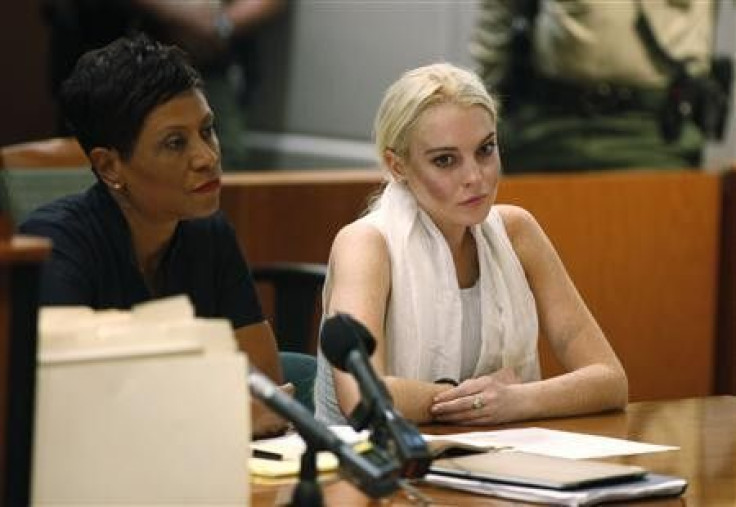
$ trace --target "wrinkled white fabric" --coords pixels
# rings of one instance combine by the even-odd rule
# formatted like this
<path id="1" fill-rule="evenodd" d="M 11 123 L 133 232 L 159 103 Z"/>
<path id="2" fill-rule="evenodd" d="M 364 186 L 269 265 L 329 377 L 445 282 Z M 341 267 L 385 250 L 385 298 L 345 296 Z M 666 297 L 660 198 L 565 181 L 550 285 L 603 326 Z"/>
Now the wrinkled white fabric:
<path id="1" fill-rule="evenodd" d="M 460 291 L 451 253 L 444 237 L 427 214 L 419 208 L 414 197 L 404 185 L 391 182 L 384 191 L 375 209 L 362 219 L 374 224 L 386 238 L 391 262 L 391 292 L 386 319 L 387 366 L 389 375 L 432 381 L 443 378 L 461 379 L 462 313 Z M 512 367 L 523 381 L 538 379 L 540 375 L 537 349 L 538 323 L 534 299 L 521 265 L 508 237 L 501 217 L 496 209 L 492 209 L 487 219 L 472 229 L 476 241 L 480 268 L 480 284 L 482 316 L 481 349 L 473 377 L 492 372 L 492 359 L 500 353 L 502 367 Z"/>
<path id="2" fill-rule="evenodd" d="M 427 214 L 419 208 L 413 196 L 403 185 L 391 181 L 384 191 L 375 209 L 361 219 L 370 223 L 381 232 L 387 243 L 391 265 L 391 286 L 385 323 L 386 359 L 387 374 L 432 382 L 441 379 L 462 380 L 462 311 L 461 292 L 450 250 L 443 236 Z M 534 298 L 519 260 L 512 247 L 499 212 L 494 207 L 484 222 L 473 227 L 472 232 L 476 240 L 480 270 L 481 345 L 473 377 L 491 373 L 500 366 L 512 368 L 522 381 L 539 380 L 540 374 L 537 348 L 538 322 Z M 336 400 L 330 369 L 320 353 L 318 373 L 315 388 L 315 405 L 318 419 L 333 424 L 345 423 Z M 324 287 L 323 300 L 327 309 L 331 288 L 329 274 Z"/>

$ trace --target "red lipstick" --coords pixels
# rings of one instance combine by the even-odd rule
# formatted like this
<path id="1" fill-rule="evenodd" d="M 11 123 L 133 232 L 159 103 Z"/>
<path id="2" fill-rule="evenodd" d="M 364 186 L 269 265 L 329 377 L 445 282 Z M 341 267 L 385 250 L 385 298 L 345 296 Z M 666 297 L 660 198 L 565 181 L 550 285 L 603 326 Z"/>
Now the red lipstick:
<path id="1" fill-rule="evenodd" d="M 217 178 L 204 183 L 194 188 L 193 192 L 202 194 L 205 193 L 209 193 L 218 190 L 221 186 L 221 182 L 219 178 Z"/>

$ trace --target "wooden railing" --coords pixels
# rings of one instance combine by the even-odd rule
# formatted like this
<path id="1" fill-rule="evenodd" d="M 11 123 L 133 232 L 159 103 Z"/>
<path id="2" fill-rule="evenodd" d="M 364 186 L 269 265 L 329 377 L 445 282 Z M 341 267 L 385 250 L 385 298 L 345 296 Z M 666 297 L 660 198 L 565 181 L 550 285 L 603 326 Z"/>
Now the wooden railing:
<path id="1" fill-rule="evenodd" d="M 88 165 L 89 162 L 84 152 L 76 140 L 70 137 L 58 137 L 21 143 L 0 147 L 0 167 L 7 167 L 16 168 L 23 167 L 32 168 L 36 167 L 51 168 L 78 167 Z"/>

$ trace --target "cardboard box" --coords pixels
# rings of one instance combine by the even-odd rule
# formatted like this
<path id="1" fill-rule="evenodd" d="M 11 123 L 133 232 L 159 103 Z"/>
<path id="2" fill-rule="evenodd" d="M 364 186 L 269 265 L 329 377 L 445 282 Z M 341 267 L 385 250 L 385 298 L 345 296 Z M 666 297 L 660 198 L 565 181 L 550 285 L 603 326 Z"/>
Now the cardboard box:
<path id="1" fill-rule="evenodd" d="M 37 390 L 33 483 L 34 505 L 247 505 L 249 501 L 248 463 L 250 435 L 249 395 L 246 383 L 246 357 L 237 350 L 228 321 L 187 318 L 177 320 L 109 318 L 108 314 L 98 326 L 82 319 L 65 327 L 65 344 L 47 333 L 41 340 Z M 69 327 L 77 327 L 84 335 L 75 338 Z"/>

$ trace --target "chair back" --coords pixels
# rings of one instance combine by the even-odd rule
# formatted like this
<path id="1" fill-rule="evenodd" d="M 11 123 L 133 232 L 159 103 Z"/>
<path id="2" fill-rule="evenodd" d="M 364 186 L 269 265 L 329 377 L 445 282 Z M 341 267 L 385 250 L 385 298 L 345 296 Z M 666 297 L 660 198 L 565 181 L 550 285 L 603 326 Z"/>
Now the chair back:
<path id="1" fill-rule="evenodd" d="M 8 190 L 11 212 L 15 222 L 20 223 L 34 210 L 40 206 L 63 196 L 81 192 L 95 182 L 95 176 L 89 168 L 51 168 L 49 169 L 35 169 L 31 171 L 24 169 L 6 169 L 2 171 Z"/>
<path id="2" fill-rule="evenodd" d="M 94 183 L 95 177 L 90 168 L 89 160 L 75 139 L 71 138 L 52 138 L 0 147 L 0 168 L 2 168 L 2 176 L 7 186 L 11 212 L 16 222 L 22 222 L 28 214 L 39 206 L 62 196 L 79 192 Z"/>
<path id="3" fill-rule="evenodd" d="M 326 274 L 326 266 L 322 264 L 283 262 L 275 263 L 257 264 L 252 267 L 253 278 L 261 287 L 261 296 L 268 296 L 263 288 L 268 288 L 271 292 L 272 297 L 262 297 L 267 315 L 272 309 L 274 326 L 279 350 L 312 354 L 316 354 L 318 342 L 317 338 L 321 308 L 321 292 Z"/>

